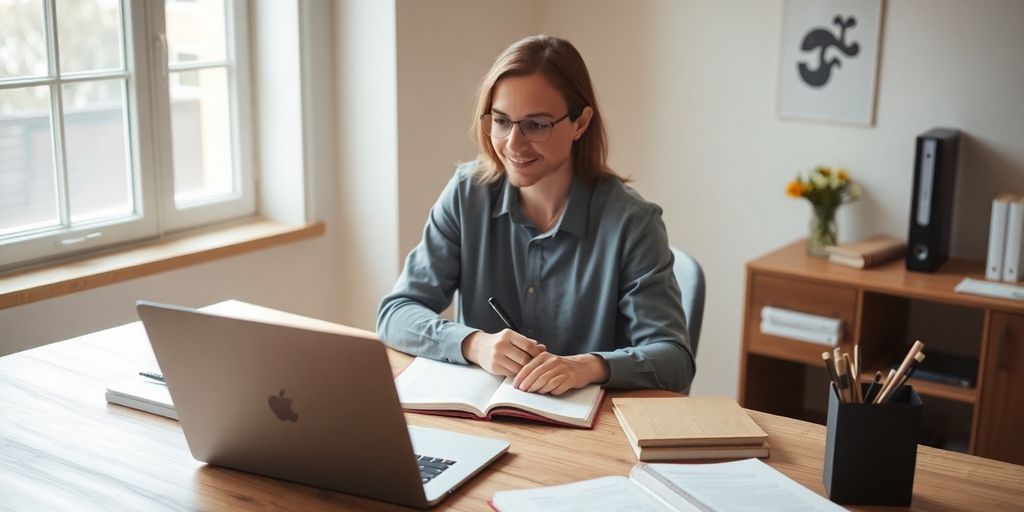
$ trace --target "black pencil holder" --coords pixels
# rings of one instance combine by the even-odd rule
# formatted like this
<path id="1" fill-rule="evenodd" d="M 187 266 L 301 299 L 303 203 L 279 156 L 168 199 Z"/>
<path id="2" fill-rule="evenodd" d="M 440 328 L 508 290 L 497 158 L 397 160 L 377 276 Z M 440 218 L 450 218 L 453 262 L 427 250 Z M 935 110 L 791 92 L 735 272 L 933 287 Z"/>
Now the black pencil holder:
<path id="1" fill-rule="evenodd" d="M 839 400 L 834 388 L 830 384 L 823 480 L 828 498 L 835 503 L 853 505 L 909 506 L 912 500 L 918 436 L 922 407 L 920 396 L 909 386 L 903 386 L 884 404 L 844 403 Z M 867 384 L 863 384 L 862 391 L 867 392 Z"/>

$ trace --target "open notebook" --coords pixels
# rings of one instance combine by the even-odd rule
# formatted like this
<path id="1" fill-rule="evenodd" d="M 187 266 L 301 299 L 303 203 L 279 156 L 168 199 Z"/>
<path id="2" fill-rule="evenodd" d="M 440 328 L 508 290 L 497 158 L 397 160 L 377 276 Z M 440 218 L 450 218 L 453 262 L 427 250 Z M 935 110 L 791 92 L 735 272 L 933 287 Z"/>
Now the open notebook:
<path id="1" fill-rule="evenodd" d="M 491 502 L 494 509 L 500 512 L 574 512 L 578 510 L 617 512 L 625 510 L 641 512 L 710 511 L 788 512 L 841 511 L 845 509 L 820 496 L 757 459 L 714 464 L 637 464 L 628 477 L 612 476 L 555 486 L 496 492 Z"/>
<path id="2" fill-rule="evenodd" d="M 557 424 L 592 429 L 604 392 L 597 384 L 556 396 L 523 392 L 514 388 L 512 378 L 493 375 L 479 367 L 450 364 L 418 357 L 395 379 L 402 408 L 408 411 L 468 417 L 485 421 L 499 415 L 522 417 Z"/>

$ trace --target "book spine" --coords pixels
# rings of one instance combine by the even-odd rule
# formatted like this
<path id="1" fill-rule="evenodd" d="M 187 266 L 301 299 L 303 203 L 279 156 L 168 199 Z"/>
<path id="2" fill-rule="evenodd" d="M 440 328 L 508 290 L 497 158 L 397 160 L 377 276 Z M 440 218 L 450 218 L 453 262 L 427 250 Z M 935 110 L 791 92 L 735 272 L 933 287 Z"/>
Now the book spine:
<path id="1" fill-rule="evenodd" d="M 1024 231 L 1024 204 L 1019 199 L 1009 203 L 1007 219 L 1007 227 L 1003 261 L 1003 273 L 1002 277 L 1003 281 L 1012 282 L 1020 281 L 1020 273 L 1022 234 Z"/>
<path id="2" fill-rule="evenodd" d="M 770 457 L 770 448 L 766 445 L 751 447 L 742 447 L 738 449 L 731 449 L 725 448 L 718 450 L 687 450 L 683 448 L 641 448 L 637 459 L 646 462 L 681 460 L 733 459 L 752 458 L 750 457 L 763 458 Z"/>
<path id="3" fill-rule="evenodd" d="M 770 323 L 775 325 L 794 328 L 809 331 L 836 334 L 841 331 L 841 320 L 828 317 L 815 315 L 779 308 L 768 306 L 764 306 L 761 312 L 762 321 Z"/>
<path id="4" fill-rule="evenodd" d="M 764 334 L 825 345 L 834 346 L 838 345 L 840 335 L 837 333 L 832 333 L 818 332 L 786 326 L 779 325 L 768 322 L 761 321 L 760 331 Z"/>
<path id="5" fill-rule="evenodd" d="M 986 279 L 997 281 L 1001 280 L 1003 271 L 1003 260 L 1006 243 L 1008 208 L 1008 202 L 1001 196 L 994 199 L 992 203 L 986 270 Z"/>

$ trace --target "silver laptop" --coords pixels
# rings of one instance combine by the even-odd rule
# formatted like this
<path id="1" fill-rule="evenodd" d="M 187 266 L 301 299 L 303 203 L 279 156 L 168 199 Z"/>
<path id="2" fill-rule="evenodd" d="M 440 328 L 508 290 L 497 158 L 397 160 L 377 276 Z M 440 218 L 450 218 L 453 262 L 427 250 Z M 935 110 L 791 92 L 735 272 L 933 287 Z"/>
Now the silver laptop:
<path id="1" fill-rule="evenodd" d="M 165 378 L 191 453 L 195 458 L 208 463 L 386 501 L 423 508 L 434 505 L 508 449 L 508 441 L 405 425 L 384 344 L 375 339 L 250 321 L 139 300 L 137 308 Z"/>

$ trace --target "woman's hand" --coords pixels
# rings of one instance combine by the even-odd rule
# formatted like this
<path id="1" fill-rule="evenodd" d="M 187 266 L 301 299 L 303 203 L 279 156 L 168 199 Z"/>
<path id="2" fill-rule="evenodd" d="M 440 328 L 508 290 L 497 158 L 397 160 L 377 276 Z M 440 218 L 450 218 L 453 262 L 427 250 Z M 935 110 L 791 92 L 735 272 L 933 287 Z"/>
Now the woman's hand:
<path id="1" fill-rule="evenodd" d="M 585 354 L 569 356 L 559 356 L 545 352 L 536 356 L 524 366 L 516 375 L 513 381 L 515 387 L 523 391 L 546 394 L 560 395 L 570 390 L 580 388 L 593 383 L 606 382 L 609 376 L 609 369 L 604 358 L 593 354 Z"/>
<path id="2" fill-rule="evenodd" d="M 546 347 L 536 341 L 521 335 L 509 329 L 505 329 L 499 332 L 491 334 L 478 331 L 466 337 L 462 345 L 462 352 L 467 361 L 473 362 L 492 374 L 507 376 L 513 376 L 520 372 L 524 366 L 537 356 L 545 352 Z"/>

